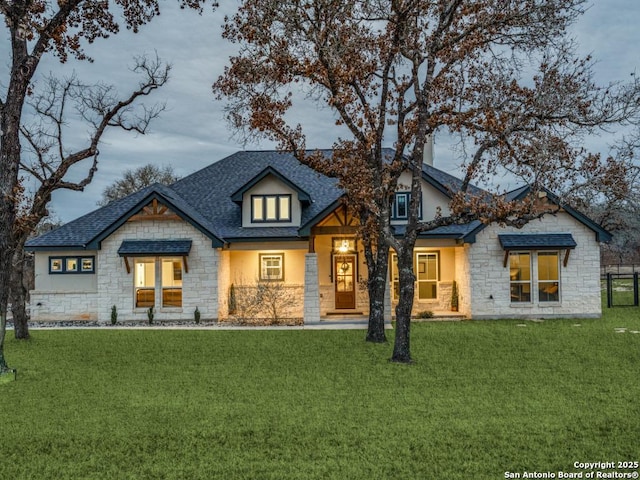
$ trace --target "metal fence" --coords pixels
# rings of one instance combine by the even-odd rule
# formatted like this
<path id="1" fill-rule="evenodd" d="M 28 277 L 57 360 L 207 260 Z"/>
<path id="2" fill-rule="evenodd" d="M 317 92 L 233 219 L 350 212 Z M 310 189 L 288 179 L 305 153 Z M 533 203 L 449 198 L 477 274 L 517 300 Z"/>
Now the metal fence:
<path id="1" fill-rule="evenodd" d="M 640 305 L 639 298 L 639 282 L 640 272 L 637 271 L 629 273 L 607 273 L 602 277 L 606 283 L 607 299 L 607 308 L 615 307 L 632 306 L 638 307 Z"/>
<path id="2" fill-rule="evenodd" d="M 640 264 L 607 264 L 605 265 L 601 265 L 600 269 L 601 271 L 601 276 L 604 278 L 608 273 L 621 274 L 633 274 L 640 271 Z"/>

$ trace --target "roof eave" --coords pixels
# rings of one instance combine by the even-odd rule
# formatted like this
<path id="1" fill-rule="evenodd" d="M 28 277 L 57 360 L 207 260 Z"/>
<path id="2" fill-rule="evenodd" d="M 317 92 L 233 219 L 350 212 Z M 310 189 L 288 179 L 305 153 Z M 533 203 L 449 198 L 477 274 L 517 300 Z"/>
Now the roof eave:
<path id="1" fill-rule="evenodd" d="M 238 204 L 242 203 L 243 195 L 267 176 L 272 175 L 297 192 L 299 201 L 306 203 L 311 203 L 311 196 L 304 190 L 281 173 L 276 169 L 270 166 L 268 166 L 237 190 L 231 195 L 231 200 Z"/>
<path id="2" fill-rule="evenodd" d="M 128 219 L 141 209 L 151 201 L 157 199 L 165 203 L 181 218 L 189 223 L 206 236 L 211 239 L 213 248 L 224 246 L 224 241 L 208 229 L 195 220 L 185 212 L 174 204 L 168 197 L 157 191 L 153 191 L 138 202 L 123 215 L 122 215 L 113 223 L 93 238 L 87 243 L 86 248 L 92 250 L 99 250 L 101 247 L 101 242 L 128 221 Z"/>

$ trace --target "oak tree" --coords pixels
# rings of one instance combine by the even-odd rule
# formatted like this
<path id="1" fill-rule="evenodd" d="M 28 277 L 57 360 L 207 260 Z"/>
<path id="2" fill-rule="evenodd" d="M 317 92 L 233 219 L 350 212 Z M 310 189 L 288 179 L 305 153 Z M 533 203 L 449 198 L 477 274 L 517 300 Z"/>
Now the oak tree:
<path id="1" fill-rule="evenodd" d="M 180 177 L 175 174 L 172 165 L 161 167 L 151 163 L 135 169 L 128 169 L 124 171 L 121 178 L 116 180 L 104 189 L 101 200 L 97 202 L 99 206 L 103 206 L 114 200 L 122 198 L 150 185 L 157 183 L 168 185 L 177 181 Z"/>
<path id="2" fill-rule="evenodd" d="M 29 213 L 21 218 L 17 217 L 24 197 L 19 180 L 20 170 L 25 164 L 25 140 L 33 150 L 38 162 L 40 153 L 44 157 L 60 146 L 54 136 L 49 145 L 42 137 L 30 141 L 33 130 L 25 130 L 25 106 L 29 98 L 37 98 L 33 82 L 41 60 L 49 54 L 64 62 L 71 56 L 81 60 L 91 60 L 83 49 L 84 45 L 117 33 L 122 25 L 135 32 L 161 12 L 158 0 L 117 0 L 110 2 L 99 0 L 67 0 L 54 2 L 49 0 L 0 0 L 0 14 L 7 30 L 11 55 L 8 77 L 1 82 L 3 89 L 0 99 L 0 372 L 8 369 L 4 355 L 4 340 L 6 333 L 7 310 L 14 257 L 21 247 L 23 234 L 34 227 L 50 199 L 51 192 L 57 188 L 81 188 L 83 181 L 73 187 L 64 175 L 70 165 L 80 158 L 95 160 L 85 180 L 90 181 L 95 168 L 100 138 L 105 129 L 112 127 L 129 128 L 141 121 L 144 125 L 146 114 L 142 108 L 142 114 L 136 119 L 131 107 L 167 80 L 168 69 L 165 65 L 144 61 L 138 65 L 145 80 L 128 96 L 119 97 L 107 87 L 99 86 L 85 98 L 86 102 L 81 109 L 81 116 L 92 126 L 87 145 L 71 153 L 63 148 L 57 157 L 58 166 L 37 172 L 45 179 L 37 188 L 39 192 L 29 199 L 26 209 Z M 49 86 L 59 94 L 66 91 L 69 99 L 83 90 L 72 81 Z M 180 0 L 181 7 L 200 9 L 208 2 L 204 0 Z M 35 100 L 35 105 L 46 105 L 47 99 L 42 99 L 44 103 Z M 51 119 L 55 132 L 56 112 Z"/>
<path id="3" fill-rule="evenodd" d="M 224 37 L 239 44 L 239 52 L 213 87 L 220 97 L 227 97 L 229 119 L 239 131 L 272 139 L 302 162 L 337 178 L 362 217 L 362 237 L 375 240 L 378 253 L 390 246 L 397 254 L 400 287 L 393 361 L 410 362 L 410 319 L 414 295 L 413 250 L 419 233 L 439 227 L 477 220 L 521 227 L 533 218 L 556 212 L 559 207 L 535 202 L 535 191 L 543 186 L 554 189 L 562 178 L 566 184 L 587 183 L 590 178 L 608 178 L 601 183 L 612 185 L 623 166 L 583 151 L 576 142 L 583 135 L 623 122 L 637 111 L 637 84 L 597 87 L 592 79 L 590 58 L 579 59 L 567 38 L 567 29 L 583 12 L 585 0 L 534 0 L 523 2 L 504 0 L 374 0 L 346 2 L 335 0 L 295 0 L 285 3 L 268 0 L 247 0 L 226 24 Z M 468 145 L 463 181 L 450 192 L 453 198 L 446 212 L 421 222 L 418 215 L 425 141 L 436 132 L 460 134 Z M 306 151 L 304 126 L 291 120 L 291 107 L 310 100 L 330 107 L 345 134 L 333 144 L 335 154 L 329 158 Z M 472 183 L 501 173 L 508 173 L 531 184 L 533 197 L 516 203 L 498 189 L 492 194 L 471 188 Z M 390 203 L 402 172 L 411 173 L 408 223 L 402 236 L 396 236 L 390 224 Z M 383 146 L 393 143 L 395 154 L 385 157 Z"/>

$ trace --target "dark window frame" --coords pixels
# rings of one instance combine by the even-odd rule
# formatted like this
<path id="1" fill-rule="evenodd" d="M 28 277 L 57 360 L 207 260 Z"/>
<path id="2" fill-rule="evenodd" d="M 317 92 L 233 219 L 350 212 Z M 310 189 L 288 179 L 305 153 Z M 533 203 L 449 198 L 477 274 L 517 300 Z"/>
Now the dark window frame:
<path id="1" fill-rule="evenodd" d="M 285 282 L 285 256 L 284 252 L 277 252 L 275 253 L 259 253 L 259 280 L 265 282 Z M 266 257 L 280 257 L 280 267 L 281 273 L 280 278 L 270 278 L 263 276 L 263 259 Z"/>
<path id="2" fill-rule="evenodd" d="M 84 275 L 96 273 L 96 259 L 95 255 L 77 256 L 79 255 L 65 256 L 59 256 L 53 255 L 48 257 L 48 268 L 49 274 L 56 275 L 72 275 L 77 274 Z M 82 269 L 84 260 L 91 260 L 92 264 L 91 270 L 86 270 Z M 69 260 L 75 260 L 77 268 L 74 270 L 67 269 L 67 267 Z M 53 270 L 52 265 L 54 260 L 59 260 L 61 264 L 60 270 Z"/>
<path id="3" fill-rule="evenodd" d="M 394 196 L 391 205 L 391 220 L 407 220 L 408 218 L 410 205 L 411 193 L 410 191 L 399 191 L 394 193 Z M 406 214 L 403 216 L 398 215 L 398 198 L 405 198 L 405 206 Z M 418 219 L 422 219 L 422 199 L 421 197 L 418 206 Z"/>
<path id="4" fill-rule="evenodd" d="M 255 195 L 251 195 L 250 201 L 251 205 L 251 223 L 292 223 L 292 194 L 257 194 Z M 267 219 L 267 198 L 275 198 L 276 202 L 276 219 Z M 257 220 L 254 209 L 254 198 L 262 198 L 262 218 Z M 288 210 L 286 218 L 282 218 L 282 213 L 280 210 L 280 198 L 288 198 Z"/>

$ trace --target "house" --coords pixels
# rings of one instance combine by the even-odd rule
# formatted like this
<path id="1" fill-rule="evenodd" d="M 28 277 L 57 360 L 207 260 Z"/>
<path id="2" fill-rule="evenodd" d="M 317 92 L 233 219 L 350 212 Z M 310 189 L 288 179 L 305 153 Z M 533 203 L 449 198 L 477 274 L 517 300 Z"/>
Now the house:
<path id="1" fill-rule="evenodd" d="M 204 319 L 225 319 L 243 309 L 242 293 L 261 285 L 276 287 L 289 294 L 282 316 L 303 318 L 306 324 L 368 313 L 367 270 L 362 247 L 356 238 L 356 222 L 343 207 L 337 182 L 298 163 L 292 155 L 270 151 L 243 151 L 229 156 L 169 186 L 154 184 L 29 241 L 26 248 L 35 252 L 35 288 L 31 293 L 31 318 L 36 321 L 85 319 L 108 322 L 115 305 L 119 320 L 146 320 L 148 308 L 153 307 L 156 319 L 192 319 L 196 307 Z M 413 313 L 429 310 L 440 316 L 451 312 L 451 292 L 455 280 L 459 297 L 459 314 L 468 318 L 597 317 L 601 314 L 599 271 L 599 245 L 611 236 L 587 217 L 566 206 L 557 215 L 548 215 L 518 230 L 475 222 L 438 228 L 420 235 L 415 248 L 416 293 Z M 460 180 L 424 163 L 421 208 L 422 218 L 432 218 L 440 207 L 445 215 L 451 192 L 460 187 Z M 407 218 L 408 192 L 397 191 L 392 206 L 392 222 L 399 235 Z M 397 298 L 398 278 L 393 253 L 390 265 L 387 311 L 389 318 Z M 530 192 L 525 187 L 508 194 L 513 198 L 522 198 Z M 543 201 L 557 202 L 551 191 Z M 399 184 L 411 184 L 401 177 Z"/>

